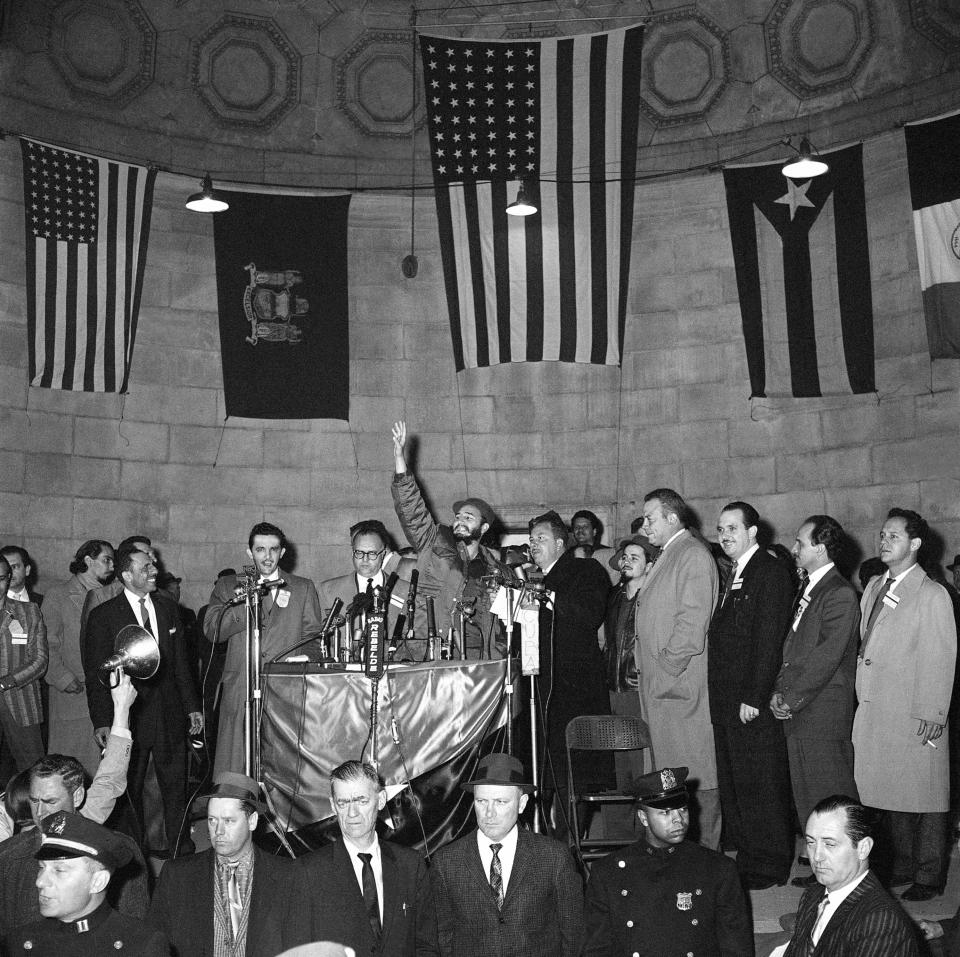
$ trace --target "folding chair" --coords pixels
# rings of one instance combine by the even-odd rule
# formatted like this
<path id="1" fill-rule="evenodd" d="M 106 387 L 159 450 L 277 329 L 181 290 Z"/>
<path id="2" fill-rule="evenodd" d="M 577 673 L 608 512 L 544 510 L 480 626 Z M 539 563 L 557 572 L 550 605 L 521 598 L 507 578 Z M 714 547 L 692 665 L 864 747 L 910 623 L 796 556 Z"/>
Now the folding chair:
<path id="1" fill-rule="evenodd" d="M 613 804 L 630 805 L 635 799 L 617 791 L 581 792 L 574 781 L 572 751 L 617 751 L 640 750 L 651 746 L 648 726 L 642 718 L 631 716 L 603 715 L 597 716 L 587 715 L 573 718 L 567 725 L 565 732 L 567 759 L 567 772 L 571 830 L 578 860 L 585 862 L 600 859 L 613 850 L 631 843 L 625 839 L 589 839 L 582 833 L 577 808 L 579 802 L 595 805 Z"/>

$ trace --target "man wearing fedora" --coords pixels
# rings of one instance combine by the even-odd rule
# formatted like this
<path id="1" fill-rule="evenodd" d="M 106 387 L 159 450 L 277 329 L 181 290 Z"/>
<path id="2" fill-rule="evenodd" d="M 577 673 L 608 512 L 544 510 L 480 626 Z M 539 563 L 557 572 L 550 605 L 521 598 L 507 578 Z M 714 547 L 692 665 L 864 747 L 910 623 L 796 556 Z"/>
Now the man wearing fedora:
<path id="1" fill-rule="evenodd" d="M 257 783 L 247 775 L 227 771 L 216 773 L 207 806 L 207 821 L 212 849 L 164 863 L 148 916 L 149 922 L 169 938 L 175 957 L 226 955 L 233 957 L 272 957 L 280 951 L 309 941 L 307 895 L 298 882 L 299 873 L 294 863 L 269 855 L 254 845 L 253 835 L 265 806 L 259 801 Z"/>
<path id="2" fill-rule="evenodd" d="M 443 847 L 435 854 L 431 868 L 437 923 L 439 953 L 446 957 L 579 957 L 583 941 L 583 904 L 582 885 L 567 847 L 554 839 L 518 828 L 517 823 L 532 790 L 519 759 L 495 752 L 480 760 L 475 777 L 461 786 L 473 794 L 478 830 Z"/>
<path id="3" fill-rule="evenodd" d="M 314 888 L 311 939 L 339 941 L 362 955 L 375 954 L 379 957 L 413 957 L 435 951 L 435 932 L 430 877 L 424 859 L 416 851 L 378 838 L 376 827 L 379 813 L 386 803 L 386 793 L 373 765 L 350 759 L 334 769 L 330 776 L 331 800 L 341 832 L 340 840 L 300 859 L 307 888 Z"/>
<path id="4" fill-rule="evenodd" d="M 504 647 L 503 624 L 490 611 L 490 595 L 481 580 L 485 575 L 513 576 L 494 551 L 480 542 L 497 520 L 490 504 L 479 498 L 469 497 L 453 503 L 453 525 L 442 525 L 435 521 L 423 497 L 416 478 L 408 471 L 405 452 L 407 436 L 406 423 L 395 422 L 392 430 L 395 472 L 391 488 L 395 509 L 408 541 L 418 551 L 419 588 L 417 598 L 415 620 L 416 645 L 405 650 L 416 660 L 423 659 L 426 632 L 426 597 L 435 597 L 437 628 L 441 635 L 457 620 L 457 607 L 464 607 L 464 657 L 474 659 L 502 654 Z"/>
<path id="5" fill-rule="evenodd" d="M 117 913 L 107 901 L 107 888 L 115 871 L 129 863 L 132 853 L 130 844 L 124 837 L 77 814 L 59 811 L 43 819 L 40 845 L 34 856 L 39 863 L 36 881 L 41 919 L 21 927 L 6 936 L 6 953 L 28 953 L 43 957 L 99 957 L 105 954 L 121 952 L 130 957 L 167 957 L 169 949 L 163 934 L 145 926 L 142 921 Z"/>
<path id="6" fill-rule="evenodd" d="M 645 834 L 624 850 L 613 853 L 593 865 L 586 893 L 586 943 L 583 957 L 662 957 L 666 954 L 693 953 L 701 957 L 754 957 L 753 927 L 734 862 L 723 855 L 686 839 L 690 821 L 686 783 L 688 768 L 662 768 L 638 779 L 633 790 L 637 797 L 637 815 Z"/>

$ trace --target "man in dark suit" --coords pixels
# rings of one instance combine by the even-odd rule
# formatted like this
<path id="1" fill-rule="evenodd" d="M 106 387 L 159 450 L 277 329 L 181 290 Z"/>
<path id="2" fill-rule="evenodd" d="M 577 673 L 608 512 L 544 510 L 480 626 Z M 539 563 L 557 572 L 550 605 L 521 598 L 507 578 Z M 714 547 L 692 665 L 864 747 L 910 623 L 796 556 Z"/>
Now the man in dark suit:
<path id="1" fill-rule="evenodd" d="M 519 829 L 517 821 L 532 790 L 520 761 L 505 754 L 491 754 L 480 760 L 475 778 L 462 786 L 473 793 L 478 831 L 439 849 L 431 866 L 437 924 L 440 957 L 579 957 L 584 935 L 582 885 L 567 847 L 551 838 Z"/>
<path id="2" fill-rule="evenodd" d="M 851 736 L 855 704 L 856 661 L 860 613 L 857 593 L 833 564 L 844 544 L 844 532 L 837 520 L 825 515 L 813 515 L 800 526 L 792 549 L 798 568 L 806 574 L 806 583 L 787 633 L 781 667 L 770 704 L 773 716 L 784 723 L 794 801 L 801 821 L 806 821 L 817 802 L 834 793 L 858 797 L 854 776 L 854 763 Z M 794 878 L 795 882 L 813 883 L 815 877 Z"/>
<path id="3" fill-rule="evenodd" d="M 734 863 L 724 855 L 686 839 L 690 821 L 685 768 L 664 768 L 638 778 L 631 790 L 637 795 L 637 816 L 643 828 L 643 836 L 633 844 L 593 864 L 586 896 L 587 938 L 583 957 L 661 957 L 666 954 L 692 953 L 720 957 L 754 957 L 753 927 Z"/>
<path id="4" fill-rule="evenodd" d="M 228 608 L 221 618 L 221 610 L 235 598 L 236 576 L 217 579 L 203 623 L 205 637 L 212 642 L 229 642 L 223 674 L 218 736 L 214 772 L 245 768 L 244 714 L 246 698 L 245 668 L 246 656 L 246 635 L 245 612 L 243 604 Z M 282 576 L 283 585 L 268 589 L 261 601 L 261 665 L 310 635 L 320 635 L 323 626 L 319 600 L 314 582 L 285 571 Z M 247 554 L 253 562 L 261 583 L 267 584 L 281 579 L 280 561 L 286 551 L 284 534 L 277 526 L 264 522 L 254 526 L 249 534 Z"/>
<path id="5" fill-rule="evenodd" d="M 350 527 L 351 555 L 353 569 L 351 573 L 323 581 L 319 586 L 320 605 L 326 614 L 338 597 L 345 603 L 346 631 L 346 643 L 355 642 L 359 631 L 361 638 L 364 625 L 363 612 L 369 608 L 371 602 L 367 594 L 383 588 L 393 572 L 397 572 L 398 579 L 390 594 L 391 616 L 403 608 L 407 597 L 410 573 L 416 566 L 416 559 L 404 558 L 389 548 L 389 536 L 382 522 L 369 518 Z"/>
<path id="6" fill-rule="evenodd" d="M 305 886 L 312 890 L 312 940 L 330 940 L 352 947 L 358 955 L 374 954 L 378 957 L 410 957 L 435 952 L 435 931 L 430 877 L 422 856 L 411 849 L 379 839 L 376 830 L 377 818 L 387 799 L 376 770 L 371 764 L 351 760 L 340 765 L 330 774 L 331 800 L 340 826 L 341 840 L 301 859 Z"/>
<path id="7" fill-rule="evenodd" d="M 113 708 L 109 690 L 100 682 L 99 667 L 114 651 L 115 637 L 128 625 L 141 626 L 157 639 L 161 660 L 155 677 L 137 683 L 138 697 L 131 712 L 132 753 L 128 775 L 128 791 L 138 822 L 141 840 L 144 836 L 143 789 L 149 759 L 152 753 L 162 799 L 168 847 L 173 851 L 185 809 L 185 733 L 198 734 L 203 728 L 202 709 L 189 665 L 182 627 L 174 602 L 165 594 L 156 594 L 157 567 L 152 557 L 134 546 L 119 549 L 114 559 L 117 576 L 123 584 L 123 592 L 93 609 L 88 620 L 84 658 L 85 680 L 92 722 L 98 736 L 105 736 L 112 724 Z"/>
<path id="8" fill-rule="evenodd" d="M 261 811 L 267 810 L 260 801 L 255 780 L 234 772 L 219 772 L 208 800 L 207 821 L 212 847 L 208 851 L 164 863 L 147 919 L 171 941 L 173 957 L 211 957 L 215 955 L 240 953 L 248 957 L 272 957 L 286 949 L 308 942 L 307 893 L 299 881 L 297 865 L 262 852 L 252 841 Z"/>
<path id="9" fill-rule="evenodd" d="M 817 881 L 809 887 L 801 900 L 793 933 L 783 957 L 914 957 L 918 956 L 917 932 L 900 906 L 884 889 L 869 868 L 869 855 L 873 846 L 868 810 L 850 797 L 835 795 L 818 802 L 806 823 L 806 843 Z"/>
<path id="10" fill-rule="evenodd" d="M 734 501 L 721 510 L 717 525 L 719 542 L 725 554 L 734 562 L 720 603 L 716 606 L 708 634 L 708 687 L 717 758 L 718 782 L 726 834 L 737 850 L 737 867 L 747 887 L 756 890 L 787 882 L 792 862 L 794 841 L 788 761 L 782 726 L 767 708 L 781 663 L 783 639 L 790 620 L 794 588 L 789 569 L 757 545 L 759 515 L 749 503 Z"/>
<path id="11" fill-rule="evenodd" d="M 593 559 L 578 559 L 567 548 L 568 530 L 557 512 L 551 511 L 529 520 L 530 557 L 543 573 L 543 586 L 555 596 L 553 602 L 541 602 L 539 621 L 539 644 L 540 668 L 536 686 L 541 707 L 545 710 L 547 761 L 543 789 L 545 801 L 554 790 L 559 804 L 554 809 L 557 838 L 566 833 L 563 823 L 567 810 L 567 766 L 565 732 L 568 722 L 576 716 L 610 714 L 610 704 L 597 632 L 604 618 L 610 585 L 606 571 Z M 575 786 L 587 790 L 602 790 L 615 784 L 613 759 L 610 753 L 578 752 L 573 755 Z M 529 733 L 526 729 L 520 734 L 522 746 L 526 745 Z"/>

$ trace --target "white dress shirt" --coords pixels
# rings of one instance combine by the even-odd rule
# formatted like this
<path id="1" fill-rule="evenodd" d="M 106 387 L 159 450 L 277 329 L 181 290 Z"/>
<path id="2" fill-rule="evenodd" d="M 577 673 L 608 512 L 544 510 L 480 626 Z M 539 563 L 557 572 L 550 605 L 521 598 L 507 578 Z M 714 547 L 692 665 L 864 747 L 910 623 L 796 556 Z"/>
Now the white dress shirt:
<path id="1" fill-rule="evenodd" d="M 363 863 L 358 856 L 359 853 L 371 853 L 371 865 L 376 883 L 381 922 L 383 921 L 384 895 L 382 858 L 379 840 L 375 835 L 372 845 L 365 849 L 359 848 L 341 833 L 345 848 L 350 858 L 361 893 L 363 889 L 362 872 Z"/>
<path id="2" fill-rule="evenodd" d="M 137 595 L 128 589 L 124 588 L 124 594 L 128 601 L 134 613 L 135 617 L 137 623 L 142 625 L 141 603 L 141 596 Z M 159 641 L 159 634 L 158 625 L 155 607 L 149 594 L 144 596 L 146 609 L 150 620 L 152 633 Z"/>
<path id="3" fill-rule="evenodd" d="M 518 827 L 516 823 L 509 833 L 500 841 L 492 841 L 488 838 L 478 829 L 476 833 L 479 852 L 484 872 L 489 882 L 491 864 L 493 855 L 491 845 L 498 842 L 501 846 L 498 855 L 501 866 L 502 883 L 504 896 L 506 895 L 515 859 L 518 837 Z"/>
<path id="4" fill-rule="evenodd" d="M 816 947 L 829 922 L 836 912 L 839 906 L 867 876 L 868 871 L 866 868 L 859 876 L 840 888 L 826 894 L 827 902 L 811 933 L 811 939 Z"/>

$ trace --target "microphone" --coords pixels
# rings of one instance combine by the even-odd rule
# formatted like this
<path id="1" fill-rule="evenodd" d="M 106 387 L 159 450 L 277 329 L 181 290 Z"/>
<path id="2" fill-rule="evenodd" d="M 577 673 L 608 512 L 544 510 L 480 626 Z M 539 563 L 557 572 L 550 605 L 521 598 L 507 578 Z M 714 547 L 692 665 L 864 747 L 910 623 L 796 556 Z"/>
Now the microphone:
<path id="1" fill-rule="evenodd" d="M 398 576 L 394 573 L 384 589 L 378 589 L 373 602 L 373 609 L 367 614 L 366 623 L 366 650 L 365 673 L 369 678 L 379 679 L 384 674 L 384 658 L 386 619 L 384 594 L 388 594 Z"/>
<path id="2" fill-rule="evenodd" d="M 393 590 L 399 578 L 398 572 L 394 571 L 388 577 L 383 587 L 379 591 L 379 598 L 385 608 L 388 604 Z"/>
<path id="3" fill-rule="evenodd" d="M 415 636 L 415 606 L 417 594 L 419 574 L 419 570 L 416 567 L 411 573 L 406 605 L 405 614 L 407 621 L 409 625 L 406 636 L 406 640 L 414 640 Z"/>
<path id="4" fill-rule="evenodd" d="M 341 597 L 336 597 L 334 600 L 327 617 L 322 628 L 321 635 L 325 636 L 337 626 L 344 623 L 344 619 L 338 616 L 343 604 Z"/>
<path id="5" fill-rule="evenodd" d="M 263 593 L 270 589 L 283 587 L 286 583 L 283 579 L 258 582 L 254 587 L 258 591 Z M 236 589 L 242 593 L 225 603 L 228 607 L 246 603 L 247 598 L 246 589 L 242 585 L 238 585 Z"/>

